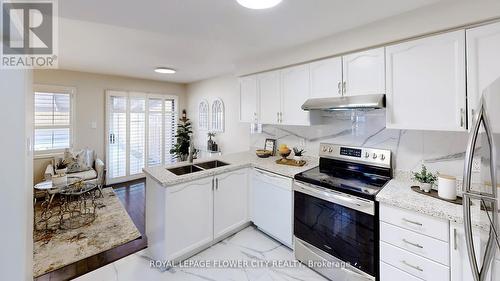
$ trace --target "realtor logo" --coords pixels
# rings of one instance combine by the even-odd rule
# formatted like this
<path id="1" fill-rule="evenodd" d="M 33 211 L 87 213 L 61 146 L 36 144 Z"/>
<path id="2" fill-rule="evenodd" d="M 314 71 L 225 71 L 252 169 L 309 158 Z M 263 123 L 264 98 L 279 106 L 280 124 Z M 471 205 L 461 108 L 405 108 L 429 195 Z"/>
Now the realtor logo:
<path id="1" fill-rule="evenodd" d="M 2 6 L 2 48 L 1 67 L 11 69 L 53 68 L 57 68 L 57 35 L 56 31 L 57 23 L 57 2 L 54 0 L 37 1 L 18 0 L 14 1 L 3 1 Z"/>

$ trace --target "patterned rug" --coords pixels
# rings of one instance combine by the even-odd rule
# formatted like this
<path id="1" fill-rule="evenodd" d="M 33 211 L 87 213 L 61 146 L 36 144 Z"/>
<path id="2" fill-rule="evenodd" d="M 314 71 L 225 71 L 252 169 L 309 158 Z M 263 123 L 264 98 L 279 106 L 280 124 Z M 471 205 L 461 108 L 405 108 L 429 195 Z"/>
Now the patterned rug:
<path id="1" fill-rule="evenodd" d="M 33 264 L 34 276 L 37 277 L 41 275 L 118 246 L 141 237 L 140 233 L 134 224 L 118 198 L 111 188 L 104 188 L 102 197 L 96 199 L 96 217 L 94 221 L 77 229 L 61 230 L 56 227 L 58 220 L 57 216 L 49 222 L 49 227 L 55 230 L 44 231 L 34 230 L 34 257 Z M 39 203 L 35 208 L 35 221 L 36 229 L 41 229 L 46 227 L 39 222 L 41 214 L 41 208 Z M 58 202 L 54 202 L 55 207 Z"/>

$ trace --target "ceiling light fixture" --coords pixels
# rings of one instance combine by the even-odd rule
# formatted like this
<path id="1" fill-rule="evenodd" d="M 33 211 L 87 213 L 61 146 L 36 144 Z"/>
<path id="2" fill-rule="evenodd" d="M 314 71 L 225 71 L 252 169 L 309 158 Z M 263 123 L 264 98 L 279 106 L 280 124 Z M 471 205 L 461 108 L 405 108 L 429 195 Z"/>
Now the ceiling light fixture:
<path id="1" fill-rule="evenodd" d="M 283 0 L 237 0 L 238 3 L 243 6 L 250 9 L 266 9 L 271 8 L 279 4 Z"/>
<path id="2" fill-rule="evenodd" d="M 171 68 L 163 67 L 157 67 L 154 71 L 158 73 L 165 74 L 172 74 L 176 73 L 176 70 Z"/>

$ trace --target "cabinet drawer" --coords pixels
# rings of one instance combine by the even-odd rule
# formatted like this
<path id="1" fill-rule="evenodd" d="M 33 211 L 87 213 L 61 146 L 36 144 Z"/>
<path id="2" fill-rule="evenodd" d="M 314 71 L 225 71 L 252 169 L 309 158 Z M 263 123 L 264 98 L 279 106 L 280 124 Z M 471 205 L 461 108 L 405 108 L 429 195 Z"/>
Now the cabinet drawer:
<path id="1" fill-rule="evenodd" d="M 449 267 L 449 244 L 440 240 L 433 238 L 404 229 L 384 222 L 380 222 L 380 239 L 383 241 L 403 249 L 440 263 Z"/>
<path id="2" fill-rule="evenodd" d="M 380 244 L 380 259 L 386 263 L 424 280 L 431 281 L 438 281 L 449 280 L 449 268 L 445 266 L 422 257 L 381 241 Z"/>
<path id="3" fill-rule="evenodd" d="M 425 215 L 415 212 L 381 204 L 380 207 L 380 220 L 403 228 L 447 242 L 449 241 L 449 221 Z"/>
<path id="4" fill-rule="evenodd" d="M 403 271 L 385 263 L 386 262 L 380 262 L 380 281 L 403 281 L 401 280 L 410 281 L 420 281 L 422 280 L 409 274 Z"/>

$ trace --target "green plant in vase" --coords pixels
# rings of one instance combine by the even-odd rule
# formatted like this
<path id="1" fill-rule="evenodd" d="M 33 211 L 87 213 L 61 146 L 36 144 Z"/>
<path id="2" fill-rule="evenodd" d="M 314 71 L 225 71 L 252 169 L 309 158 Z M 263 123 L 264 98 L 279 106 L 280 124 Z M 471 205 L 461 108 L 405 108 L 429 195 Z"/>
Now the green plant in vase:
<path id="1" fill-rule="evenodd" d="M 437 176 L 434 174 L 428 171 L 426 166 L 422 164 L 420 172 L 414 172 L 412 178 L 412 180 L 416 181 L 420 183 L 420 189 L 424 191 L 425 192 L 430 192 L 432 186 L 435 182 L 437 180 Z"/>
<path id="2" fill-rule="evenodd" d="M 186 110 L 182 110 L 182 118 L 179 119 L 179 124 L 177 125 L 177 129 L 175 137 L 176 137 L 176 143 L 172 149 L 170 150 L 170 154 L 174 155 L 178 160 L 183 161 L 187 160 L 189 153 L 189 149 L 192 132 L 192 127 L 191 122 L 186 116 Z"/>

